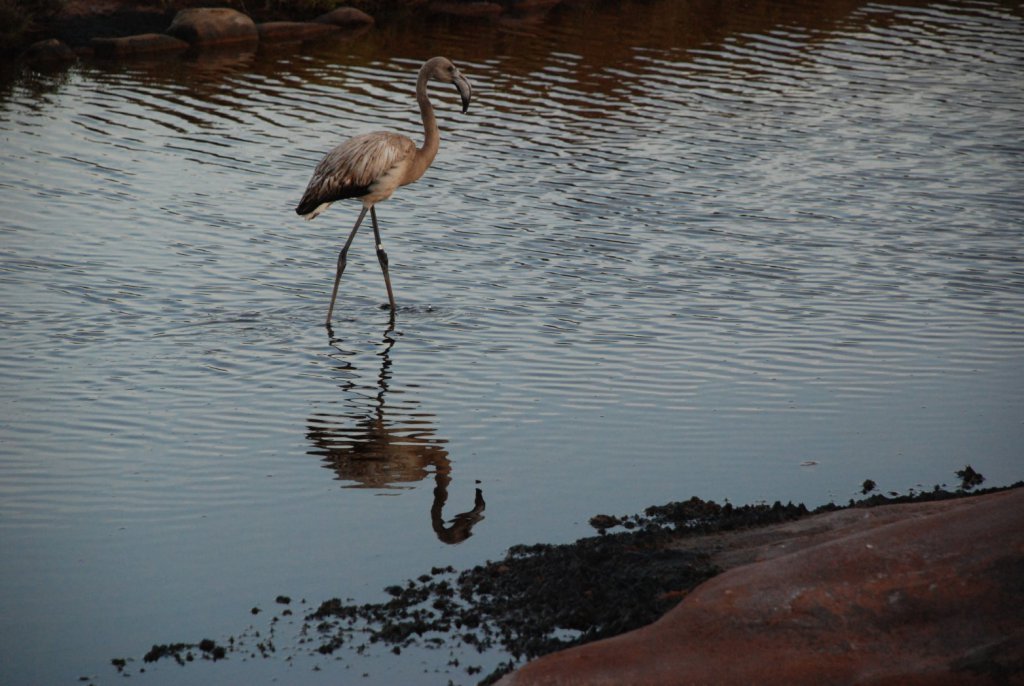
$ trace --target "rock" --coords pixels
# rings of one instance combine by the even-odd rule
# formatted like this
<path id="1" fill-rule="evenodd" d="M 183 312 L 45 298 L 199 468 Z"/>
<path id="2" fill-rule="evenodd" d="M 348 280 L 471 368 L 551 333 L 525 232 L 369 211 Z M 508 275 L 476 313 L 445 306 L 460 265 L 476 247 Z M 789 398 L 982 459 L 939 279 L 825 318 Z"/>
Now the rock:
<path id="1" fill-rule="evenodd" d="M 37 63 L 53 63 L 74 61 L 77 57 L 71 47 L 58 39 L 53 38 L 32 43 L 22 54 L 21 58 L 26 61 Z"/>
<path id="2" fill-rule="evenodd" d="M 768 540 L 741 554 L 756 561 L 733 568 L 697 587 L 677 606 L 655 623 L 632 632 L 543 657 L 498 682 L 503 686 L 626 684 L 645 686 L 696 684 L 1024 684 L 1024 624 L 1020 619 L 1024 589 L 1024 488 L 972 498 L 844 511 L 796 522 L 797 538 Z"/>
<path id="3" fill-rule="evenodd" d="M 323 23 L 305 22 L 276 21 L 257 24 L 258 35 L 261 42 L 278 42 L 310 40 L 342 32 L 339 27 Z"/>
<path id="4" fill-rule="evenodd" d="M 430 14 L 445 16 L 468 17 L 478 17 L 495 16 L 501 14 L 504 10 L 503 6 L 495 2 L 480 1 L 466 2 L 459 2 L 439 0 L 429 4 L 427 10 Z"/>
<path id="5" fill-rule="evenodd" d="M 320 16 L 313 20 L 319 23 L 330 24 L 340 27 L 349 28 L 374 24 L 374 18 L 370 15 L 358 9 L 351 7 L 341 7 Z"/>
<path id="6" fill-rule="evenodd" d="M 250 17 L 236 10 L 228 8 L 193 8 L 181 10 L 177 13 L 166 33 L 195 46 L 205 46 L 253 42 L 258 41 L 258 32 L 255 24 Z"/>
<path id="7" fill-rule="evenodd" d="M 189 49 L 189 44 L 184 41 L 165 34 L 150 33 L 116 38 L 93 38 L 91 43 L 95 56 L 105 58 L 116 58 L 149 54 L 179 52 Z"/>

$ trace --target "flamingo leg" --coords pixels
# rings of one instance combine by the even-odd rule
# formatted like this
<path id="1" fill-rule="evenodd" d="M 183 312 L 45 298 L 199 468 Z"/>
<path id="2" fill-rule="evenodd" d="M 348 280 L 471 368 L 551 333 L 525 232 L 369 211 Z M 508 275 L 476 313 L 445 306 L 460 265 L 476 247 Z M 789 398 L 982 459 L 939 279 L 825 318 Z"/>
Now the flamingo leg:
<path id="1" fill-rule="evenodd" d="M 396 311 L 396 307 L 389 275 L 389 263 L 387 254 L 384 249 L 382 243 L 374 206 L 371 206 L 371 216 L 375 240 L 376 250 L 377 256 L 381 267 L 385 282 L 392 314 Z"/>
<path id="2" fill-rule="evenodd" d="M 364 206 L 355 224 L 338 256 L 337 267 L 332 294 L 331 300 L 325 324 L 330 329 L 333 310 L 341 277 L 345 269 L 347 262 L 347 253 L 354 238 L 367 212 L 368 208 Z"/>

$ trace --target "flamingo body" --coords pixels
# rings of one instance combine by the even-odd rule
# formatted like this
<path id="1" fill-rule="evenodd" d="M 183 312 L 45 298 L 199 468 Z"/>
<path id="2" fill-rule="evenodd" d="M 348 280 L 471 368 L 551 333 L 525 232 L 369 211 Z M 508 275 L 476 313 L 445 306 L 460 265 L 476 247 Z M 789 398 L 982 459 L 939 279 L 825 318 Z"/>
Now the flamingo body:
<path id="1" fill-rule="evenodd" d="M 365 207 L 369 207 L 390 197 L 397 188 L 416 179 L 406 179 L 408 170 L 417 150 L 415 143 L 406 136 L 390 132 L 380 131 L 356 136 L 339 145 L 329 152 L 316 168 L 296 212 L 308 220 L 312 220 L 327 209 L 335 201 L 350 198 L 359 198 Z"/>
<path id="2" fill-rule="evenodd" d="M 472 93 L 470 84 L 447 58 L 435 57 L 424 63 L 417 77 L 416 94 L 424 129 L 424 143 L 420 148 L 408 137 L 393 132 L 381 131 L 364 134 L 351 138 L 332 149 L 317 166 L 295 211 L 307 220 L 312 220 L 328 209 L 333 202 L 349 198 L 358 198 L 364 206 L 339 255 L 334 287 L 326 321 L 329 328 L 341 276 L 345 267 L 348 249 L 367 211 L 371 213 L 378 257 L 385 280 L 392 315 L 396 309 L 389 276 L 387 255 L 384 251 L 376 218 L 375 205 L 391 197 L 396 189 L 420 179 L 435 157 L 439 147 L 439 131 L 427 91 L 427 81 L 436 80 L 454 84 L 461 97 L 463 112 L 467 111 Z"/>

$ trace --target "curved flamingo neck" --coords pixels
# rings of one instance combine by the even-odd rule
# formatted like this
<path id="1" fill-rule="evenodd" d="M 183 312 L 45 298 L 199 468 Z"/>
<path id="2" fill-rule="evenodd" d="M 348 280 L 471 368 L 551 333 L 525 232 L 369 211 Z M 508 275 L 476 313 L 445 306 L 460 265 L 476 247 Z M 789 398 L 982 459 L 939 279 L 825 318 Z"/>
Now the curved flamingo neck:
<path id="1" fill-rule="evenodd" d="M 416 98 L 420 109 L 424 130 L 424 142 L 422 147 L 417 150 L 409 176 L 410 182 L 420 178 L 432 162 L 438 151 L 440 139 L 438 128 L 432 105 L 427 94 L 427 84 L 429 80 L 429 73 L 426 66 L 419 73 L 416 89 Z"/>

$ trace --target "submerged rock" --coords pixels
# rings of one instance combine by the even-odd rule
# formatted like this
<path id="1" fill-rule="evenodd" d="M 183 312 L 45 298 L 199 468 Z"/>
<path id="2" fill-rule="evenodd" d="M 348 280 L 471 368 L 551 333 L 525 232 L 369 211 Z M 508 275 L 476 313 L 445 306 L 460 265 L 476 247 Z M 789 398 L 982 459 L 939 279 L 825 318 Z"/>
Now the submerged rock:
<path id="1" fill-rule="evenodd" d="M 56 63 L 76 61 L 77 57 L 71 47 L 59 39 L 51 38 L 33 43 L 22 53 L 21 58 L 27 62 L 38 63 Z"/>
<path id="2" fill-rule="evenodd" d="M 148 54 L 179 52 L 189 49 L 189 44 L 184 41 L 165 34 L 150 33 L 130 36 L 113 38 L 95 38 L 90 42 L 96 57 L 115 58 Z"/>
<path id="3" fill-rule="evenodd" d="M 443 16 L 472 17 L 483 17 L 500 15 L 504 10 L 503 6 L 495 2 L 480 1 L 460 2 L 438 0 L 427 5 L 427 11 L 431 14 Z"/>
<path id="4" fill-rule="evenodd" d="M 273 42 L 303 41 L 316 39 L 328 35 L 340 33 L 340 28 L 325 23 L 305 22 L 275 21 L 263 23 L 257 25 L 260 41 Z"/>

